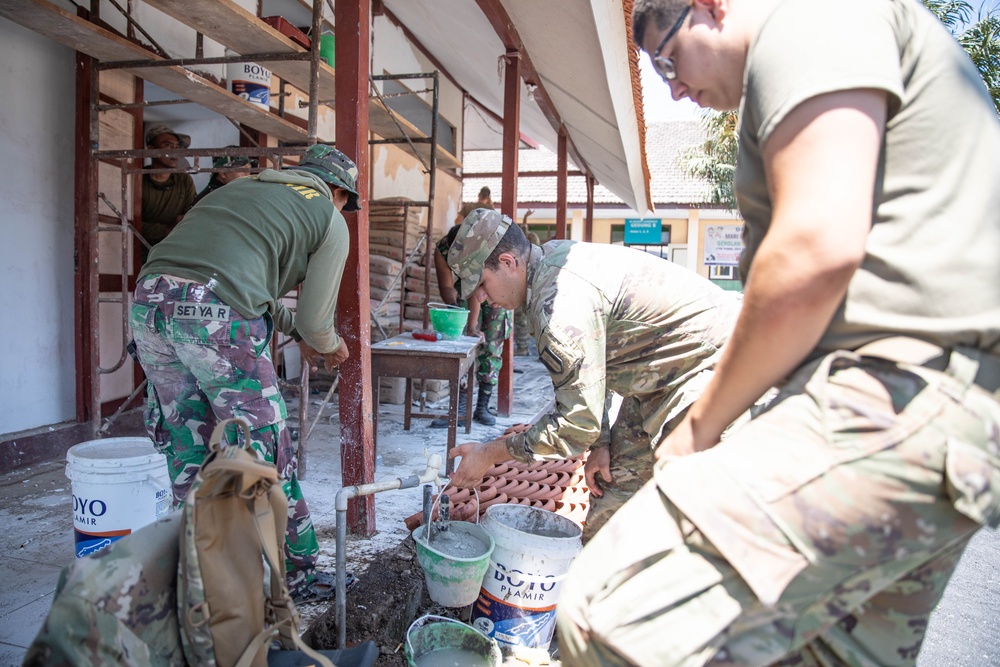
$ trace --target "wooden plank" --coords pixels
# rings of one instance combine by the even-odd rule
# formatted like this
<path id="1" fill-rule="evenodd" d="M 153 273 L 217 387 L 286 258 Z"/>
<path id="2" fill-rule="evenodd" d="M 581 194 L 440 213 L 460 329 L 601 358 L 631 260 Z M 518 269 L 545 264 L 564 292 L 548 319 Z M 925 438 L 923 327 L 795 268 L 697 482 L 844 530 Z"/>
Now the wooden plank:
<path id="1" fill-rule="evenodd" d="M 107 70 L 100 72 L 99 82 L 101 94 L 120 102 L 129 101 L 133 100 L 135 96 L 135 78 L 130 74 L 120 70 Z"/>
<path id="2" fill-rule="evenodd" d="M 123 110 L 110 110 L 99 113 L 100 131 L 100 139 L 99 146 L 100 150 L 129 150 L 135 148 L 133 139 L 135 132 L 133 114 Z"/>
<path id="3" fill-rule="evenodd" d="M 148 50 L 113 33 L 65 11 L 45 0 L 6 0 L 0 3 L 0 15 L 53 40 L 105 62 L 143 60 L 155 61 L 162 59 Z M 125 70 L 178 95 L 284 141 L 296 143 L 305 141 L 307 137 L 303 129 L 244 100 L 183 67 L 158 67 L 154 68 L 136 68 Z"/>
<path id="4" fill-rule="evenodd" d="M 305 53 L 305 49 L 249 12 L 230 0 L 144 0 L 150 5 L 240 54 L 267 53 Z M 427 136 L 399 115 L 395 116 L 403 128 L 401 132 L 385 106 L 373 98 L 369 106 L 369 125 L 371 130 L 382 137 L 392 139 L 405 136 L 423 138 Z M 310 61 L 275 61 L 262 64 L 288 83 L 305 92 L 309 91 Z M 319 95 L 322 104 L 333 105 L 335 98 L 335 70 L 325 63 L 320 62 Z M 437 159 L 439 168 L 458 168 L 462 165 L 455 156 L 439 146 Z M 429 164 L 430 144 L 414 144 L 416 154 Z M 408 153 L 413 153 L 408 144 L 403 143 L 398 146 Z"/>
<path id="5" fill-rule="evenodd" d="M 144 2 L 242 55 L 257 53 L 306 53 L 305 49 L 231 0 L 144 0 Z M 261 63 L 279 77 L 304 91 L 309 91 L 310 69 L 310 60 L 295 61 L 276 61 Z M 332 104 L 335 97 L 335 70 L 324 62 L 320 62 L 319 96 L 321 101 Z"/>

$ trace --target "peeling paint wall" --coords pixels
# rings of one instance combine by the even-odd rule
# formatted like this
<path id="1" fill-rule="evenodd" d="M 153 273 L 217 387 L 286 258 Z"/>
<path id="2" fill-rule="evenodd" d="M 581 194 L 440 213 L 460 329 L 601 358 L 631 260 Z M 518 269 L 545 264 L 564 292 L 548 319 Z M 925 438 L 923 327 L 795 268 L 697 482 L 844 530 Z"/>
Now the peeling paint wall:
<path id="1" fill-rule="evenodd" d="M 7 94 L 0 97 L 0 149 L 6 166 L 0 184 L 0 201 L 4 203 L 0 224 L 5 242 L 0 245 L 0 303 L 5 339 L 0 358 L 0 406 L 0 435 L 75 418 L 74 294 L 73 275 L 74 217 L 74 52 L 7 20 L 0 21 L 0 66 Z"/>
<path id="2" fill-rule="evenodd" d="M 374 145 L 371 150 L 372 165 L 370 177 L 373 199 L 380 199 L 392 197 L 405 197 L 415 201 L 426 201 L 430 180 L 419 160 L 397 147 L 381 145 Z M 433 237 L 438 238 L 454 223 L 461 206 L 461 182 L 454 176 L 442 170 L 438 170 L 434 203 Z M 421 222 L 426 221 L 426 213 L 422 213 Z"/>

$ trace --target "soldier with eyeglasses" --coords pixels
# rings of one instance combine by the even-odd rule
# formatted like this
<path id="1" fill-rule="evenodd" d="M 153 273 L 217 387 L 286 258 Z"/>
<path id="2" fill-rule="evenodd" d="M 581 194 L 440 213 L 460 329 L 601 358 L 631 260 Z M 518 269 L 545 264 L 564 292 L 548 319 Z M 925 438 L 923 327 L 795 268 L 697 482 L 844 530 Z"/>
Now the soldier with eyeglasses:
<path id="1" fill-rule="evenodd" d="M 735 189 L 745 225 L 744 306 L 710 382 L 679 425 L 659 444 L 653 479 L 614 515 L 577 558 L 564 583 L 557 613 L 562 662 L 567 665 L 914 665 L 933 609 L 969 540 L 982 527 L 1000 523 L 1000 197 L 1000 121 L 977 69 L 941 23 L 916 0 L 635 0 L 633 34 L 677 99 L 688 98 L 703 107 L 741 112 Z M 722 429 L 774 383 L 779 393 L 762 413 L 720 442 Z"/>

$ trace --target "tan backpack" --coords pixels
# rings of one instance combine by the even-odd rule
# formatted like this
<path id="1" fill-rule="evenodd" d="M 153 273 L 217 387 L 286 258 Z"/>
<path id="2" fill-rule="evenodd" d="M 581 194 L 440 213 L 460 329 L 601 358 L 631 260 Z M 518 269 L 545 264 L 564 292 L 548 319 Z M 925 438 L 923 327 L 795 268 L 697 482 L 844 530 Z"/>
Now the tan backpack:
<path id="1" fill-rule="evenodd" d="M 283 649 L 297 649 L 308 654 L 319 666 L 334 667 L 329 659 L 306 646 L 297 632 L 300 618 L 287 589 L 283 546 L 287 521 L 287 502 L 274 466 L 260 461 L 250 450 L 250 426 L 244 419 L 228 419 L 218 424 L 210 437 L 209 452 L 186 498 L 182 513 L 177 595 L 183 652 L 190 665 L 229 667 L 265 667 L 271 639 L 278 639 Z M 243 430 L 243 446 L 220 444 L 226 425 L 237 423 Z M 265 563 L 269 571 L 269 586 L 265 580 Z"/>

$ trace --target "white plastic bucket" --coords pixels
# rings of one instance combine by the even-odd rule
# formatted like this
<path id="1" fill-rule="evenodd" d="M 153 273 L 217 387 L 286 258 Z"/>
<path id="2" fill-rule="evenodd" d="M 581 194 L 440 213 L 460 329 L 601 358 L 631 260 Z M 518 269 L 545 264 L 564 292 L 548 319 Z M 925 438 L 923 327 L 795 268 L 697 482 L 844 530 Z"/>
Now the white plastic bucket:
<path id="1" fill-rule="evenodd" d="M 265 110 L 270 108 L 270 87 L 272 74 L 270 70 L 258 64 L 250 62 L 228 63 L 226 75 L 232 93 Z M 234 52 L 227 50 L 227 56 L 239 55 Z"/>
<path id="2" fill-rule="evenodd" d="M 548 647 L 555 631 L 555 610 L 562 582 L 573 560 L 582 548 L 581 529 L 569 519 L 543 509 L 518 505 L 498 504 L 487 508 L 482 525 L 494 538 L 495 548 L 477 600 L 473 607 L 471 625 L 503 644 L 531 647 Z"/>
<path id="3" fill-rule="evenodd" d="M 151 440 L 137 437 L 118 437 L 84 442 L 70 448 L 67 454 L 66 476 L 71 480 L 74 511 L 74 529 L 76 557 L 81 558 L 104 548 L 122 537 L 167 515 L 171 509 L 172 491 L 165 456 L 156 451 Z"/>

